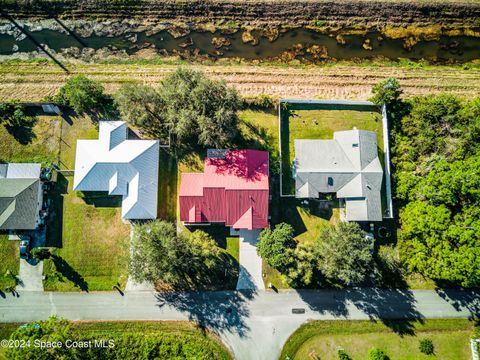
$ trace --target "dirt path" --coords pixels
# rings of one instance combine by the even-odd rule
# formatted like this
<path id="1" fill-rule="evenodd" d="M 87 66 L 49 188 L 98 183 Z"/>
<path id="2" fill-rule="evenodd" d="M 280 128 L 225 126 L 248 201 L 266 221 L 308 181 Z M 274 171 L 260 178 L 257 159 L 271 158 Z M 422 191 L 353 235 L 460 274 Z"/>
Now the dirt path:
<path id="1" fill-rule="evenodd" d="M 401 83 L 407 96 L 443 92 L 447 92 L 469 98 L 477 97 L 480 92 L 480 69 L 442 66 L 431 67 L 355 66 L 339 65 L 333 66 L 283 67 L 244 65 L 217 65 L 211 66 L 195 65 L 194 67 L 203 71 L 214 77 L 222 79 L 239 90 L 242 95 L 251 96 L 264 93 L 272 96 L 305 99 L 309 98 L 326 99 L 355 99 L 364 100 L 371 96 L 371 86 L 388 77 L 396 77 Z M 15 99 L 36 101 L 55 93 L 68 77 L 59 67 L 49 64 L 21 63 L 19 64 L 0 64 L 0 100 Z M 112 93 L 118 89 L 122 83 L 136 81 L 148 84 L 156 84 L 168 73 L 174 70 L 177 66 L 171 65 L 114 65 L 110 64 L 76 65 L 69 64 L 69 68 L 73 74 L 83 73 L 92 78 L 100 81 L 105 85 L 107 92 Z"/>

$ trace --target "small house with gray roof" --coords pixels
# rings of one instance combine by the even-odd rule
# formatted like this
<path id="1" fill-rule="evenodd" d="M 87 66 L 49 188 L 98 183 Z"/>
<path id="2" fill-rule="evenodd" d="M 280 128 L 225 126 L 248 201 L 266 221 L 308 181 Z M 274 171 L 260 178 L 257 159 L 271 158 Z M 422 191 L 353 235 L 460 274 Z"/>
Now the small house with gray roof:
<path id="1" fill-rule="evenodd" d="M 383 176 L 383 170 L 378 156 L 376 132 L 354 129 L 352 130 L 335 132 L 332 140 L 294 140 L 295 157 L 293 167 L 295 182 L 295 197 L 300 198 L 319 198 L 321 194 L 334 193 L 345 202 L 345 213 L 347 221 L 382 221 L 381 191 Z"/>
<path id="2" fill-rule="evenodd" d="M 40 211 L 42 207 L 43 193 L 40 178 L 41 164 L 19 163 L 9 163 L 7 164 L 0 164 L 0 230 L 33 230 L 37 228 L 40 218 Z"/>

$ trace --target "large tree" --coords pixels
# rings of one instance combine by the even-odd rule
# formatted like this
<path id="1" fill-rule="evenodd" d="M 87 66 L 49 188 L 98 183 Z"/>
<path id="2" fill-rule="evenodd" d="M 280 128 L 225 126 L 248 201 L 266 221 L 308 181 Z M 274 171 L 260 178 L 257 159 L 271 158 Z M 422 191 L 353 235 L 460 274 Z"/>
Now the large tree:
<path id="1" fill-rule="evenodd" d="M 371 268 L 373 248 L 373 241 L 366 237 L 366 233 L 362 231 L 357 223 L 349 222 L 342 222 L 337 225 L 325 227 L 320 234 L 317 240 L 315 248 L 318 269 L 325 277 L 331 281 L 345 285 L 351 285 L 363 281 L 367 273 Z"/>
<path id="2" fill-rule="evenodd" d="M 81 74 L 70 78 L 66 82 L 60 89 L 54 100 L 58 103 L 65 106 L 70 106 L 76 113 L 85 113 L 96 112 L 102 109 L 105 104 L 104 88 L 102 84 Z"/>
<path id="3" fill-rule="evenodd" d="M 296 246 L 296 242 L 294 239 L 294 230 L 292 226 L 286 223 L 277 224 L 273 230 L 269 228 L 263 230 L 260 234 L 257 249 L 258 254 L 271 266 L 279 270 L 284 270 L 293 261 L 293 251 Z"/>
<path id="4" fill-rule="evenodd" d="M 222 148 L 231 145 L 238 134 L 238 116 L 237 112 L 241 106 L 241 100 L 237 91 L 226 86 L 225 82 L 207 78 L 203 73 L 193 70 L 180 68 L 165 78 L 157 89 L 152 88 L 142 85 L 124 85 L 114 97 L 124 119 L 134 124 L 153 137 L 164 138 L 168 130 L 175 136 L 177 147 L 187 150 L 197 146 Z"/>
<path id="5" fill-rule="evenodd" d="M 215 266 L 219 253 L 219 249 L 213 239 L 207 234 L 198 230 L 191 235 L 184 233 L 177 234 L 174 224 L 164 221 L 155 221 L 147 223 L 135 225 L 132 243 L 133 249 L 130 262 L 130 274 L 134 280 L 139 282 L 146 281 L 154 282 L 161 281 L 172 286 L 187 286 L 195 282 L 202 273 Z"/>

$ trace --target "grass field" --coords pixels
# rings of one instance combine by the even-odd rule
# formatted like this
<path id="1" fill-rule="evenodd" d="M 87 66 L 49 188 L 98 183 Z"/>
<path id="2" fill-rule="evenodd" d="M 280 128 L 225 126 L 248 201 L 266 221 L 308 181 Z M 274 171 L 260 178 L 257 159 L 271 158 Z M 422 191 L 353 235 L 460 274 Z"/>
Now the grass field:
<path id="1" fill-rule="evenodd" d="M 183 351 L 182 347 L 186 347 L 186 352 L 195 351 L 198 353 L 198 359 L 206 359 L 201 354 L 213 354 L 213 359 L 232 359 L 228 350 L 222 343 L 215 334 L 197 327 L 195 323 L 184 321 L 134 321 L 130 322 L 122 321 L 109 322 L 95 321 L 78 321 L 76 322 L 71 322 L 71 331 L 82 337 L 90 339 L 113 339 L 131 335 L 138 337 L 144 337 L 161 340 L 165 345 L 177 350 L 179 358 L 183 358 L 181 356 Z M 1 323 L 0 326 L 0 339 L 8 339 L 20 324 Z M 0 347 L 0 360 L 5 359 L 3 350 Z M 135 346 L 133 341 L 129 346 Z"/>
<path id="2" fill-rule="evenodd" d="M 13 276 L 18 274 L 19 270 L 19 241 L 9 241 L 7 234 L 0 234 L 0 292 L 5 290 L 6 288 L 15 287 L 16 283 L 15 279 Z"/>
<path id="3" fill-rule="evenodd" d="M 396 333 L 389 327 L 380 322 L 362 321 L 312 321 L 301 326 L 287 341 L 283 349 L 280 359 L 285 359 L 287 355 L 291 359 L 304 360 L 314 358 L 329 360 L 338 359 L 338 349 L 344 349 L 354 360 L 367 359 L 369 349 L 377 347 L 385 351 L 391 359 L 413 360 L 432 359 L 452 360 L 467 359 L 471 357 L 469 340 L 474 327 L 473 322 L 465 319 L 432 319 L 428 320 L 408 322 L 399 320 L 391 324 L 398 327 L 407 326 L 412 330 L 412 334 L 402 335 Z M 419 351 L 419 339 L 430 338 L 434 345 L 434 355 L 426 356 Z"/>
<path id="4" fill-rule="evenodd" d="M 373 85 L 388 77 L 396 77 L 400 82 L 406 96 L 445 92 L 469 98 L 477 97 L 480 90 L 480 66 L 475 64 L 448 66 L 432 66 L 407 62 L 391 63 L 381 61 L 377 62 L 357 64 L 353 63 L 341 63 L 322 66 L 292 66 L 285 64 L 259 66 L 242 64 L 227 64 L 220 62 L 210 65 L 194 65 L 193 67 L 206 72 L 210 76 L 224 80 L 239 90 L 242 95 L 250 96 L 264 94 L 280 98 L 313 99 L 346 99 L 367 100 L 371 95 L 371 89 Z M 55 64 L 36 62 L 0 62 L 0 99 L 19 99 L 27 101 L 37 101 L 48 95 L 53 95 L 69 76 Z M 110 94 L 116 91 L 123 83 L 135 81 L 147 84 L 156 84 L 167 74 L 175 70 L 180 65 L 167 63 L 153 64 L 139 62 L 130 64 L 67 64 L 72 75 L 83 73 L 90 77 L 103 83 Z"/>
<path id="5" fill-rule="evenodd" d="M 83 194 L 72 191 L 73 177 L 61 175 L 54 194 L 50 196 L 53 201 L 53 213 L 47 225 L 47 238 L 48 246 L 58 247 L 53 258 L 44 261 L 45 289 L 52 291 L 79 291 L 111 290 L 113 285 L 118 282 L 122 288 L 125 284 L 127 276 L 129 227 L 121 222 L 121 211 L 119 198 L 93 193 Z M 62 169 L 74 169 L 76 139 L 91 139 L 97 137 L 97 131 L 95 126 L 89 118 L 78 117 L 74 119 L 71 125 L 64 121 L 62 127 L 62 136 L 60 156 L 60 164 Z"/>

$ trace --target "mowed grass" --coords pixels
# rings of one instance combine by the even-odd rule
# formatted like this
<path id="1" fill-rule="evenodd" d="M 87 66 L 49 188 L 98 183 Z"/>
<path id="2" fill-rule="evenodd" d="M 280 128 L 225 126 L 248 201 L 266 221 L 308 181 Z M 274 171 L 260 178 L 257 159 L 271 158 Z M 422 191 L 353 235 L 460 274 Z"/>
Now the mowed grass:
<path id="1" fill-rule="evenodd" d="M 380 322 L 366 321 L 312 321 L 301 326 L 287 341 L 283 349 L 280 359 L 290 358 L 299 360 L 317 358 L 328 360 L 338 359 L 338 349 L 344 349 L 353 360 L 368 359 L 368 351 L 373 347 L 377 347 L 385 351 L 391 359 L 413 360 L 432 359 L 455 360 L 471 358 L 470 347 L 470 338 L 474 327 L 473 322 L 465 319 L 431 319 L 422 321 L 393 321 L 392 323 L 397 329 L 406 328 L 412 329 L 411 335 L 401 335 L 395 332 L 389 327 Z M 426 356 L 419 351 L 419 339 L 428 338 L 433 342 L 435 355 Z"/>
<path id="2" fill-rule="evenodd" d="M 8 235 L 4 234 L 0 234 L 0 291 L 6 291 L 4 290 L 11 287 L 15 287 L 16 283 L 14 276 L 18 275 L 19 269 L 19 241 L 12 241 L 8 240 Z"/>
<path id="3" fill-rule="evenodd" d="M 0 161 L 11 162 L 27 162 L 47 164 L 57 162 L 58 158 L 60 133 L 60 124 L 61 118 L 57 117 L 39 116 L 33 128 L 27 130 L 27 134 L 20 134 L 13 132 L 9 132 L 4 126 L 0 126 Z"/>
<path id="4" fill-rule="evenodd" d="M 101 193 L 79 193 L 72 190 L 73 176 L 61 176 L 53 199 L 56 212 L 50 221 L 47 241 L 48 245 L 58 247 L 53 258 L 45 261 L 44 268 L 45 279 L 44 286 L 46 291 L 89 291 L 112 290 L 112 286 L 118 284 L 123 288 L 127 278 L 129 238 L 130 227 L 121 220 L 121 205 L 119 197 L 111 197 Z M 97 131 L 96 126 L 89 118 L 83 117 L 73 118 L 73 124 L 64 123 L 63 127 L 60 157 L 60 165 L 62 169 L 74 169 L 74 164 L 76 143 L 76 139 L 97 139 Z"/>

